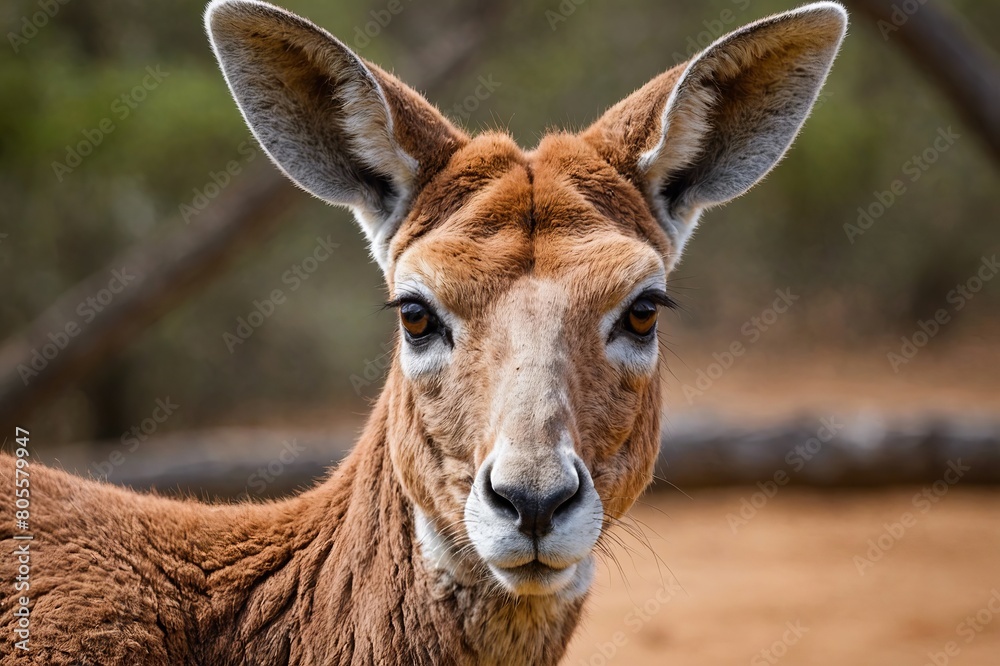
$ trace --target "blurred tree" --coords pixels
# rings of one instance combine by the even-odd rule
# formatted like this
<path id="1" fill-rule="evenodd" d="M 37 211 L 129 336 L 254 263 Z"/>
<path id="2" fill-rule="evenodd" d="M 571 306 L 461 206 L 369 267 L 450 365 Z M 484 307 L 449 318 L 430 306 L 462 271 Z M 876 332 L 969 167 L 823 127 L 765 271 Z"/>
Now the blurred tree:
<path id="1" fill-rule="evenodd" d="M 10 50 L 0 57 L 0 281 L 6 288 L 0 304 L 0 333 L 9 340 L 90 274 L 108 281 L 109 261 L 135 245 L 157 249 L 161 269 L 171 265 L 169 240 L 206 226 L 237 198 L 265 213 L 263 205 L 240 192 L 257 190 L 254 173 L 275 174 L 252 146 L 205 43 L 201 22 L 202 1 L 163 4 L 98 0 L 60 4 L 58 12 L 35 25 L 38 2 L 18 0 L 0 9 Z M 996 251 L 997 176 L 982 142 L 900 52 L 900 33 L 883 39 L 874 20 L 859 13 L 822 101 L 784 165 L 740 202 L 709 214 L 672 284 L 689 311 L 681 326 L 725 338 L 779 286 L 801 291 L 803 307 L 787 325 L 791 337 L 859 345 L 914 326 L 914 317 L 944 301 L 946 291 L 976 272 L 981 257 Z M 72 381 L 34 414 L 43 438 L 67 441 L 122 431 L 147 416 L 156 398 L 170 395 L 183 406 L 166 428 L 232 422 L 283 414 L 292 419 L 359 413 L 378 385 L 352 383 L 352 378 L 377 371 L 392 329 L 387 315 L 377 314 L 382 283 L 347 215 L 293 192 L 298 204 L 284 215 L 272 211 L 258 252 L 243 254 L 215 283 L 187 282 L 192 298 L 126 344 L 125 337 L 103 349 L 102 372 L 86 382 Z M 552 124 L 574 129 L 588 124 L 606 107 L 726 31 L 791 4 L 777 0 L 527 2 L 518 0 L 503 12 L 486 2 L 403 2 L 403 11 L 382 26 L 384 1 L 288 0 L 287 6 L 327 27 L 366 56 L 429 90 L 430 98 L 462 125 L 503 128 L 528 147 Z M 282 284 L 280 276 L 329 234 L 340 250 L 244 345 L 231 354 L 222 338 L 263 294 Z M 1000 291 L 991 285 L 963 313 L 955 332 L 996 318 Z M 975 26 L 1000 26 L 1000 4 L 963 0 L 947 4 Z M 915 179 L 905 171 L 948 128 L 960 137 Z M 482 76 L 499 83 L 486 101 L 462 107 Z M 64 301 L 60 327 L 77 320 L 82 295 Z M 168 74 L 155 88 L 134 95 L 152 67 Z M 896 179 L 904 183 L 905 193 L 871 216 Z M 224 188 L 213 178 L 235 160 L 241 169 Z M 865 216 L 872 220 L 862 235 L 853 237 L 844 229 Z M 52 165 L 69 163 L 82 144 L 87 152 L 68 173 Z M 151 315 L 161 307 L 138 298 L 130 305 Z M 1000 32 L 983 31 L 987 47 L 997 50 Z M 194 275 L 221 268 L 211 260 Z M 185 207 L 204 206 L 185 220 Z"/>

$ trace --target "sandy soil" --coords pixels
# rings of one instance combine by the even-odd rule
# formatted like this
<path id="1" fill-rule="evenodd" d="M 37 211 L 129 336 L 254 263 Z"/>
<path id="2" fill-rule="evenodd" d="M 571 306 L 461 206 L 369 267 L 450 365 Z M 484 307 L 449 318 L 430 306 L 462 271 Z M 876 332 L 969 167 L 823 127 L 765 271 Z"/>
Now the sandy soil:
<path id="1" fill-rule="evenodd" d="M 619 564 L 602 564 L 585 619 L 564 662 L 567 666 L 725 665 L 864 666 L 1000 666 L 1000 490 L 955 486 L 936 504 L 913 503 L 919 488 L 858 492 L 820 492 L 783 487 L 745 523 L 733 529 L 727 516 L 739 513 L 742 499 L 750 500 L 756 488 L 718 490 L 662 491 L 649 495 L 631 513 L 649 543 L 620 532 L 623 544 L 609 544 Z M 885 360 L 896 341 L 855 352 L 795 349 L 769 337 L 728 367 L 702 394 L 689 401 L 683 391 L 726 347 L 695 339 L 676 340 L 665 377 L 665 421 L 703 412 L 750 423 L 785 418 L 803 413 L 849 415 L 869 412 L 894 418 L 947 414 L 994 420 L 1000 415 L 1000 349 L 992 335 L 967 344 L 929 348 L 896 373 Z M 352 434 L 360 428 L 362 413 L 310 410 L 249 408 L 246 414 L 232 416 L 231 423 L 325 429 L 335 425 Z"/>
<path id="2" fill-rule="evenodd" d="M 648 546 L 627 535 L 613 550 L 622 570 L 606 563 L 599 572 L 588 615 L 564 663 L 571 666 L 627 665 L 790 664 L 805 666 L 921 665 L 995 666 L 1000 664 L 1000 490 L 953 488 L 936 503 L 913 502 L 920 488 L 828 494 L 784 488 L 735 531 L 726 516 L 739 513 L 742 498 L 749 499 L 754 489 L 705 490 L 692 492 L 690 499 L 676 492 L 649 495 L 631 513 L 649 538 Z"/>
<path id="3" fill-rule="evenodd" d="M 839 414 L 876 413 L 890 418 L 958 414 L 995 420 L 1000 414 L 1000 347 L 996 344 L 1000 331 L 951 345 L 926 349 L 895 373 L 884 355 L 899 341 L 873 342 L 871 350 L 805 349 L 765 339 L 736 359 L 701 393 L 685 392 L 685 387 L 698 387 L 699 372 L 717 371 L 715 356 L 727 347 L 724 343 L 707 344 L 686 338 L 672 346 L 676 351 L 668 355 L 664 386 L 664 411 L 667 417 L 702 411 L 721 414 L 749 423 L 770 421 L 804 413 L 835 413 Z"/>

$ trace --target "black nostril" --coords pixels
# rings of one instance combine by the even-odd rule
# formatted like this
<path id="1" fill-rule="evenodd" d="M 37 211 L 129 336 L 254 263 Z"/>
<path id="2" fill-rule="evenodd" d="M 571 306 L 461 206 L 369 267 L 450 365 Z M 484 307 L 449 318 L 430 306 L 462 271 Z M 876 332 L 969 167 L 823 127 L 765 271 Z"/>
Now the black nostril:
<path id="1" fill-rule="evenodd" d="M 516 504 L 505 495 L 499 492 L 495 489 L 489 472 L 486 472 L 482 486 L 483 490 L 482 495 L 485 502 L 496 511 L 501 514 L 512 520 L 516 520 L 519 515 L 519 510 Z"/>
<path id="2" fill-rule="evenodd" d="M 488 483 L 484 484 L 487 502 L 497 510 L 512 519 L 516 519 L 518 531 L 532 538 L 539 538 L 552 531 L 554 517 L 569 510 L 579 499 L 582 494 L 581 485 L 578 478 L 567 479 L 565 485 L 554 491 L 544 494 L 511 484 L 494 484 L 491 478 L 487 475 Z"/>
<path id="3" fill-rule="evenodd" d="M 567 498 L 557 505 L 552 514 L 552 518 L 564 514 L 575 506 L 578 502 L 583 493 L 583 486 L 578 482 L 572 494 Z"/>

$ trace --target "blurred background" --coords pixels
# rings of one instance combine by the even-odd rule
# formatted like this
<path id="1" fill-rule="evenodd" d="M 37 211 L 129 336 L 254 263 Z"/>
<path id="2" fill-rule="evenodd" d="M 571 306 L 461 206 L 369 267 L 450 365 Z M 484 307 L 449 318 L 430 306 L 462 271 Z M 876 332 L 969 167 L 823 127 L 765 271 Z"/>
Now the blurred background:
<path id="1" fill-rule="evenodd" d="M 1000 3 L 969 0 L 854 0 L 850 33 L 812 117 L 781 166 L 746 197 L 707 214 L 669 286 L 683 309 L 663 319 L 665 422 L 660 476 L 604 570 L 566 664 L 807 664 L 1000 664 L 1000 279 L 1000 67 Z M 309 485 L 348 450 L 382 384 L 396 328 L 379 275 L 350 216 L 288 186 L 254 144 L 214 63 L 201 25 L 201 1 L 17 0 L 0 8 L 7 44 L 0 52 L 0 285 L 0 422 L 29 428 L 41 460 L 110 482 L 213 499 L 275 497 Z M 308 17 L 423 92 L 453 121 L 469 129 L 502 128 L 530 148 L 549 127 L 584 128 L 617 100 L 732 29 L 795 3 L 775 0 L 413 2 L 409 0 L 286 0 L 283 6 Z M 277 288 L 286 300 L 267 304 Z"/>

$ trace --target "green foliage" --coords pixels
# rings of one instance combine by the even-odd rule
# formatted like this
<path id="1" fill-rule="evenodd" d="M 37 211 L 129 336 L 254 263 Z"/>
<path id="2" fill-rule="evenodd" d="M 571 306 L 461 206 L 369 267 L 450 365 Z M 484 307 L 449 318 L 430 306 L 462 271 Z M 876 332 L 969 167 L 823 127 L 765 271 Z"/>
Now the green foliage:
<path id="1" fill-rule="evenodd" d="M 864 17 L 857 17 L 821 103 L 785 163 L 759 187 L 739 201 L 707 215 L 677 278 L 679 294 L 690 312 L 689 325 L 728 331 L 780 287 L 791 286 L 805 295 L 797 325 L 809 334 L 854 344 L 896 330 L 907 331 L 977 267 L 981 255 L 997 252 L 997 166 L 937 89 Z M 201 22 L 202 2 L 148 3 L 69 0 L 30 40 L 0 57 L 0 198 L 3 204 L 0 280 L 7 287 L 0 305 L 0 334 L 8 335 L 28 323 L 58 295 L 135 242 L 181 230 L 182 210 L 230 160 L 240 160 L 248 134 L 209 52 Z M 144 417 L 157 396 L 169 395 L 183 406 L 171 427 L 237 421 L 263 403 L 291 412 L 361 411 L 379 383 L 352 384 L 383 352 L 393 330 L 391 313 L 378 313 L 382 282 L 347 214 L 308 200 L 285 219 L 282 230 L 211 287 L 149 330 L 97 379 L 67 393 L 47 412 L 61 417 L 53 435 L 74 438 L 111 434 Z M 694 3 L 521 0 L 494 30 L 501 31 L 500 45 L 431 96 L 446 111 L 474 90 L 479 76 L 492 75 L 502 85 L 464 121 L 469 128 L 506 128 L 527 148 L 551 125 L 580 129 L 616 101 L 676 62 L 692 42 L 730 15 L 727 30 L 791 4 L 774 0 L 718 0 Z M 406 77 L 414 74 L 413 49 L 456 35 L 434 31 L 448 17 L 448 4 L 404 2 L 404 10 L 360 52 Z M 223 338 L 261 297 L 282 284 L 281 275 L 329 234 L 341 247 L 250 339 L 230 353 Z M 288 7 L 317 21 L 351 44 L 381 2 L 294 0 Z M 897 179 L 906 179 L 906 192 L 852 244 L 844 228 Z M 962 137 L 914 182 L 903 173 L 906 162 L 932 145 L 938 130 L 949 126 Z M 114 125 L 78 166 L 60 174 L 54 166 L 106 119 Z M 1000 6 L 967 0 L 954 5 L 975 26 L 1000 25 Z M 38 3 L 18 1 L 4 11 L 5 32 L 17 34 Z M 1000 285 L 991 285 L 968 317 L 995 317 Z M 169 74 L 132 106 L 121 100 L 147 80 L 150 67 Z M 93 415 L 110 401 L 119 417 L 108 422 Z M 997 32 L 984 34 L 997 49 Z"/>

